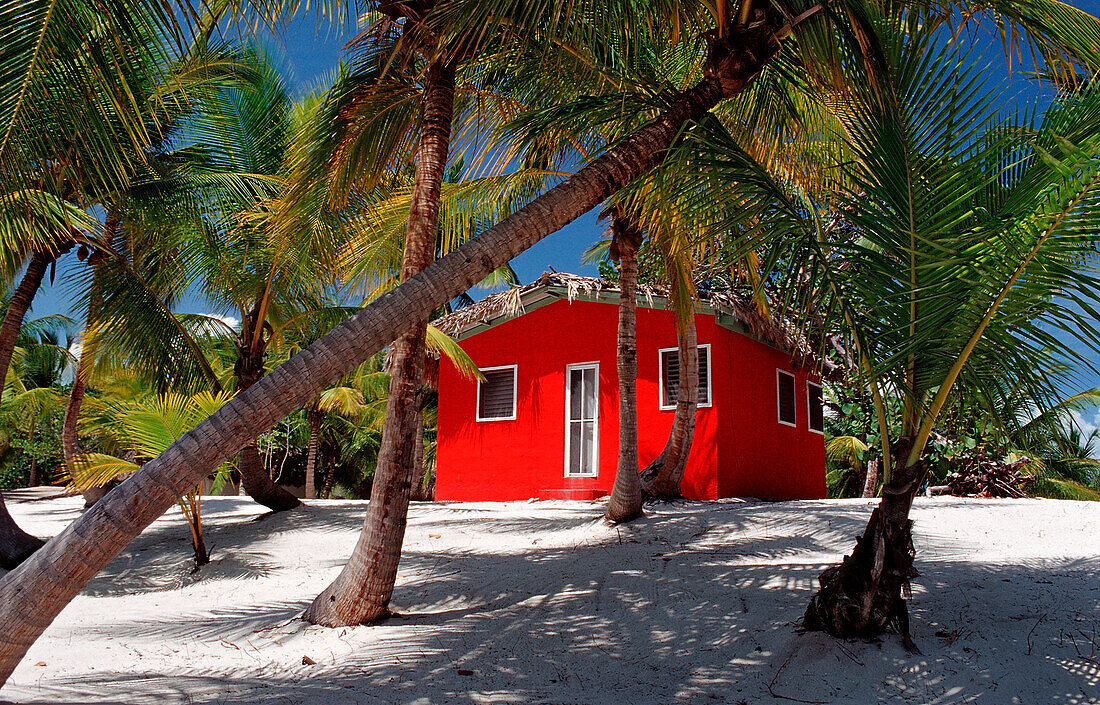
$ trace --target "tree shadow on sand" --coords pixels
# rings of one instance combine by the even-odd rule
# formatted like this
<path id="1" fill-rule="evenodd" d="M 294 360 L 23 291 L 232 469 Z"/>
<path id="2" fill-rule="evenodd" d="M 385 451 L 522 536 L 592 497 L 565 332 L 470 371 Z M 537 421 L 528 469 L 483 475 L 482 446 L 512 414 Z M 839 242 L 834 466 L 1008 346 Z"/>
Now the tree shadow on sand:
<path id="1" fill-rule="evenodd" d="M 592 531 L 591 541 L 499 552 L 433 552 L 420 546 L 405 553 L 394 603 L 400 615 L 377 626 L 330 631 L 293 620 L 307 602 L 226 603 L 161 621 L 115 619 L 108 632 L 115 638 L 184 641 L 231 657 L 250 647 L 248 658 L 175 664 L 147 673 L 138 661 L 120 672 L 93 671 L 76 678 L 45 678 L 4 691 L 7 697 L 26 702 L 169 703 L 485 703 L 695 703 L 820 702 L 982 703 L 1035 702 L 1070 705 L 1094 702 L 1100 687 L 1100 559 L 1026 560 L 1005 566 L 962 557 L 919 556 L 912 606 L 914 635 L 924 655 L 907 655 L 896 638 L 839 641 L 818 633 L 800 633 L 797 627 L 820 570 L 845 551 L 866 520 L 866 506 L 840 504 L 826 512 L 806 513 L 804 505 L 747 505 L 725 512 L 677 506 L 619 530 Z M 414 521 L 441 531 L 476 530 L 483 534 L 535 531 L 526 519 L 493 520 L 436 507 L 414 515 Z M 272 517 L 258 533 L 288 530 L 296 522 L 324 521 L 338 530 L 358 526 L 362 509 L 328 516 Z M 556 519 L 556 530 L 583 534 L 595 512 L 578 511 Z M 547 512 L 533 507 L 531 521 L 549 536 Z M 250 535 L 232 550 L 254 550 L 258 537 Z"/>

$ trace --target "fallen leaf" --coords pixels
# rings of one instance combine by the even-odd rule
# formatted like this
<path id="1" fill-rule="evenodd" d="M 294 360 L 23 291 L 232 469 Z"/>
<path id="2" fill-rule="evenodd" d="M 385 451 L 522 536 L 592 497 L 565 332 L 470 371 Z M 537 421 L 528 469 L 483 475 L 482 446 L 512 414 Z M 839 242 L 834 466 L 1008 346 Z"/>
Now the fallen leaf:
<path id="1" fill-rule="evenodd" d="M 429 538 L 439 538 L 442 536 L 439 534 L 429 534 Z"/>
<path id="2" fill-rule="evenodd" d="M 474 673 L 474 671 L 466 669 L 458 669 L 457 672 L 459 675 L 466 676 L 472 676 Z"/>
<path id="3" fill-rule="evenodd" d="M 316 661 L 308 656 L 302 656 L 302 665 L 316 665 Z"/>
<path id="4" fill-rule="evenodd" d="M 38 667 L 44 667 L 47 665 L 46 662 L 42 661 L 40 661 L 34 664 L 34 665 Z"/>

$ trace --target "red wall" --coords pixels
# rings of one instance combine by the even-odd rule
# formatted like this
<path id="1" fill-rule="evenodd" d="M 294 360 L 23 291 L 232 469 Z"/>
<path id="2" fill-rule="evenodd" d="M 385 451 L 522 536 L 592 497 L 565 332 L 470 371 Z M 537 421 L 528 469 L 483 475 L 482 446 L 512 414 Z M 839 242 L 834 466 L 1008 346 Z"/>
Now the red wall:
<path id="1" fill-rule="evenodd" d="M 759 497 L 772 500 L 825 498 L 825 456 L 823 435 L 808 430 L 807 373 L 792 364 L 790 355 L 740 335 L 731 333 L 723 337 L 722 353 L 724 357 L 721 374 L 725 377 L 716 400 L 719 410 L 719 492 L 722 497 Z M 795 391 L 796 426 L 792 427 L 778 423 L 776 368 L 794 373 L 796 378 Z"/>
<path id="2" fill-rule="evenodd" d="M 440 366 L 436 496 L 438 500 L 494 501 L 561 497 L 590 498 L 609 493 L 614 480 L 618 448 L 618 413 L 615 356 L 617 309 L 610 303 L 557 301 L 460 341 L 462 346 L 480 367 L 517 364 L 517 418 L 513 421 L 475 422 L 476 382 L 465 380 L 446 362 Z M 804 378 L 797 379 L 801 402 L 798 430 L 776 424 L 774 365 L 790 369 L 789 356 L 717 326 L 712 315 L 698 315 L 697 320 L 699 344 L 711 343 L 712 405 L 698 410 L 694 441 L 682 487 L 685 497 L 700 499 L 745 495 L 779 498 L 824 496 L 824 453 L 822 436 L 806 431 Z M 639 307 L 637 316 L 639 455 L 643 467 L 659 454 L 668 438 L 674 412 L 659 410 L 658 349 L 677 346 L 672 313 Z M 567 478 L 564 473 L 565 369 L 567 364 L 599 362 L 599 476 L 592 478 Z M 767 379 L 766 366 L 773 365 Z"/>

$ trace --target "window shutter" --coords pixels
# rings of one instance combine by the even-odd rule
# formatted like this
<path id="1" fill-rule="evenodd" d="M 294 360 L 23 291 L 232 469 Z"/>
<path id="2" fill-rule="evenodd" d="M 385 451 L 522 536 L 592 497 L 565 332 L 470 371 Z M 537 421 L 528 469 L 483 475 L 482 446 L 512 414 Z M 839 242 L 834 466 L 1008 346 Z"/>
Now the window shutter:
<path id="1" fill-rule="evenodd" d="M 504 368 L 482 371 L 486 381 L 479 382 L 478 419 L 507 419 L 514 416 L 515 406 L 515 368 Z"/>
<path id="2" fill-rule="evenodd" d="M 661 351 L 661 360 L 663 383 L 661 405 L 665 407 L 673 406 L 677 403 L 680 380 L 678 351 L 677 349 Z M 699 390 L 697 400 L 698 405 L 705 405 L 711 403 L 708 396 L 709 386 L 709 362 L 708 358 L 709 347 L 699 346 L 697 355 L 699 368 L 698 383 Z"/>
<path id="3" fill-rule="evenodd" d="M 698 404 L 703 405 L 708 404 L 710 401 L 708 397 L 709 385 L 708 375 L 709 371 L 709 359 L 708 361 L 709 348 L 701 346 L 697 350 L 698 363 L 699 367 L 698 382 L 699 389 L 698 394 Z"/>
<path id="4" fill-rule="evenodd" d="M 795 380 L 794 376 L 781 370 L 777 370 L 778 421 L 785 424 L 796 425 L 795 394 Z"/>
<path id="5" fill-rule="evenodd" d="M 662 360 L 663 387 L 662 392 L 661 405 L 666 407 L 675 405 L 678 398 L 679 378 L 679 371 L 678 350 L 667 350 L 661 352 Z"/>
<path id="6" fill-rule="evenodd" d="M 808 405 L 808 428 L 813 431 L 820 432 L 824 431 L 823 413 L 822 387 L 814 383 L 807 383 Z"/>

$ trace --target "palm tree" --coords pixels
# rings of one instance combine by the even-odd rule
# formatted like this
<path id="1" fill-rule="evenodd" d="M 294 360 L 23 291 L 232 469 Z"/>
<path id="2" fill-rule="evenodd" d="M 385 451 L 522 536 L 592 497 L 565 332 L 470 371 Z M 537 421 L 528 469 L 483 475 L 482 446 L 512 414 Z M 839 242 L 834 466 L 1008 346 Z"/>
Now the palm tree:
<path id="1" fill-rule="evenodd" d="M 410 326 L 390 345 L 390 389 L 387 411 L 368 513 L 360 540 L 350 561 L 335 582 L 315 599 L 305 614 L 306 621 L 327 626 L 343 626 L 374 622 L 388 614 L 388 604 L 396 577 L 407 510 L 418 444 L 423 441 L 416 435 L 424 375 L 427 316 L 412 320 Z M 423 89 L 423 115 L 418 149 L 414 161 L 415 172 L 401 274 L 402 282 L 420 272 L 434 260 L 441 186 L 446 168 L 450 140 L 455 82 L 454 58 L 439 56 L 430 48 Z M 403 19 L 414 25 L 418 17 L 409 15 Z"/>
<path id="2" fill-rule="evenodd" d="M 393 43 L 387 52 L 368 51 L 365 64 L 377 63 L 381 54 L 387 67 L 395 62 L 420 67 L 419 75 L 374 74 L 375 86 L 357 85 L 358 77 L 348 82 L 363 94 L 341 105 L 345 86 L 334 92 L 339 123 L 352 125 L 336 145 L 321 153 L 331 161 L 342 159 L 366 138 L 374 136 L 380 126 L 390 125 L 391 131 L 366 172 L 372 184 L 402 152 L 402 144 L 416 144 L 399 279 L 404 282 L 424 269 L 435 259 L 440 231 L 441 197 L 446 176 L 455 103 L 457 69 L 471 54 L 461 46 L 442 43 L 441 31 L 425 22 L 435 2 L 381 5 L 388 21 L 373 26 L 364 34 Z M 352 557 L 334 583 L 319 595 L 304 615 L 309 622 L 330 626 L 372 623 L 388 615 L 388 606 L 396 579 L 412 487 L 419 480 L 423 451 L 422 391 L 424 387 L 428 317 L 410 320 L 411 325 L 389 348 L 390 387 L 386 415 L 364 527 Z M 409 96 L 419 82 L 422 111 L 419 124 L 408 114 Z M 347 115 L 362 114 L 371 119 L 352 122 Z M 341 165 L 337 173 L 348 172 L 348 166 Z M 496 158 L 508 162 L 508 152 Z M 404 124 L 397 122 L 403 114 L 408 116 Z M 380 118 L 388 113 L 400 116 Z"/>
<path id="3" fill-rule="evenodd" d="M 1091 301 L 1100 295 L 1100 284 L 1084 266 L 1100 214 L 1093 205 L 1100 172 L 1096 146 L 1100 144 L 1100 87 L 1090 83 L 1062 99 L 1037 126 L 992 114 L 997 97 L 958 46 L 943 42 L 943 28 L 909 13 L 874 18 L 872 40 L 884 48 L 884 70 L 847 79 L 848 90 L 830 97 L 842 130 L 833 137 L 852 149 L 833 196 L 820 204 L 766 174 L 734 144 L 714 132 L 691 168 L 727 183 L 740 209 L 741 226 L 766 222 L 770 236 L 788 232 L 803 250 L 789 262 L 787 311 L 833 311 L 850 341 L 873 398 L 882 445 L 883 496 L 853 554 L 820 576 L 821 587 L 806 613 L 805 626 L 838 635 L 875 634 L 895 623 L 909 646 L 908 615 L 902 593 L 913 573 L 910 507 L 928 472 L 925 454 L 931 433 L 957 388 L 984 389 L 1008 382 L 1020 387 L 1034 386 L 1031 370 L 1037 351 L 1056 342 L 1044 329 L 1080 319 L 1060 295 Z M 885 395 L 892 388 L 901 399 L 900 436 L 892 438 Z M 819 213 L 826 206 L 852 222 L 855 236 L 838 235 Z"/>
<path id="4" fill-rule="evenodd" d="M 44 552 L 38 552 L 0 582 L 0 679 L 7 679 L 28 648 L 77 592 L 148 524 L 170 507 L 176 497 L 262 431 L 318 394 L 327 385 L 347 373 L 406 330 L 409 321 L 425 317 L 540 240 L 563 227 L 654 166 L 679 137 L 684 126 L 701 118 L 716 102 L 743 89 L 781 48 L 781 39 L 791 31 L 785 17 L 745 3 L 739 22 L 725 12 L 719 36 L 712 40 L 705 79 L 673 99 L 662 114 L 547 193 L 357 313 L 320 340 L 244 392 L 159 455 L 58 536 Z M 1064 5 L 1047 2 L 1018 7 L 997 5 L 989 11 L 1010 11 L 1011 21 L 1037 25 L 1043 43 L 1054 47 L 1060 28 L 1078 56 L 1095 58 L 1096 22 L 1083 13 L 1076 14 Z M 471 16 L 479 12 L 485 21 L 465 26 L 472 35 L 512 18 L 494 11 L 496 3 L 455 4 Z M 806 51 L 817 44 L 809 35 L 800 46 Z M 1059 22 L 1044 24 L 1044 14 L 1056 14 Z"/>
<path id="5" fill-rule="evenodd" d="M 203 62 L 190 63 L 188 72 L 175 71 L 181 65 L 169 60 L 169 46 L 179 45 L 185 33 L 171 7 L 156 3 L 106 7 L 83 0 L 32 2 L 14 3 L 3 9 L 4 44 L 3 63 L 7 78 L 0 90 L 0 159 L 4 164 L 0 197 L 3 207 L 3 258 L 7 271 L 13 271 L 12 263 L 26 259 L 26 270 L 0 328 L 0 378 L 4 377 L 21 321 L 43 278 L 47 266 L 78 242 L 91 242 L 99 231 L 98 215 L 85 212 L 102 203 L 103 194 L 122 191 L 143 168 L 143 155 L 168 118 L 186 100 L 179 90 Z"/>
<path id="6" fill-rule="evenodd" d="M 640 516 L 642 509 L 642 484 L 638 466 L 637 393 L 636 292 L 638 276 L 638 250 L 641 244 L 642 232 L 622 210 L 615 211 L 611 226 L 612 235 L 610 256 L 620 263 L 617 347 L 617 369 L 619 392 L 619 454 L 614 484 L 606 512 L 607 520 L 614 522 L 625 522 Z"/>
<path id="7" fill-rule="evenodd" d="M 135 165 L 127 182 L 119 187 L 94 190 L 95 201 L 85 196 L 83 206 L 86 210 L 94 207 L 105 211 L 102 229 L 77 251 L 78 258 L 87 264 L 86 271 L 74 278 L 86 312 L 82 351 L 65 414 L 62 436 L 66 462 L 71 463 L 79 451 L 77 428 L 88 379 L 102 354 L 130 351 L 99 351 L 101 318 L 114 318 L 113 326 L 126 326 L 136 311 L 159 310 L 168 327 L 153 339 L 174 338 L 174 321 L 163 315 L 176 301 L 192 279 L 180 251 L 185 247 L 179 236 L 180 230 L 197 229 L 211 213 L 210 204 L 222 200 L 225 192 L 264 192 L 274 180 L 261 174 L 241 173 L 211 157 L 209 152 L 193 145 L 177 146 L 188 139 L 187 130 L 205 105 L 201 98 L 225 86 L 245 84 L 254 77 L 250 57 L 223 50 L 202 51 L 194 51 L 172 63 L 160 83 L 141 86 L 150 141 L 130 158 Z M 208 381 L 202 364 L 181 377 L 179 369 L 168 375 L 167 369 L 149 370 L 179 388 Z M 84 493 L 87 507 L 103 496 L 104 488 L 91 488 Z M 157 98 L 163 91 L 176 91 L 180 99 L 161 105 Z M 115 291 L 104 292 L 104 287 L 122 286 L 129 292 L 120 298 Z M 119 144 L 117 149 L 132 151 L 131 145 Z M 142 340 L 143 348 L 156 347 Z M 150 350 L 136 354 L 149 357 Z"/>
<path id="8" fill-rule="evenodd" d="M 666 446 L 654 461 L 642 471 L 642 482 L 645 493 L 651 496 L 667 498 L 679 497 L 681 493 L 680 487 L 693 439 L 699 392 L 699 378 L 698 345 L 694 315 L 694 305 L 690 297 L 675 283 L 670 289 L 670 304 L 678 313 L 677 330 L 679 378 L 677 399 L 672 428 Z"/>
<path id="9" fill-rule="evenodd" d="M 896 48 L 896 82 L 876 85 L 887 99 L 860 93 L 861 104 L 852 107 L 854 142 L 862 147 L 856 173 L 863 185 L 854 218 L 868 245 L 856 254 L 858 275 L 843 282 L 853 308 L 870 305 L 881 321 L 868 321 L 861 310 L 853 318 L 872 361 L 875 385 L 891 384 L 904 391 L 901 437 L 885 456 L 883 499 L 851 557 L 822 575 L 821 588 L 807 611 L 806 624 L 840 635 L 875 632 L 896 621 L 909 645 L 907 612 L 901 593 L 913 573 L 910 507 L 929 469 L 923 457 L 930 436 L 960 377 L 977 387 L 988 377 L 1018 378 L 1027 353 L 1049 342 L 1043 323 L 1073 318 L 1056 297 L 1062 290 L 1093 298 L 1100 287 L 1088 274 L 1061 275 L 1057 267 L 1089 258 L 1083 238 L 1100 224 L 1100 213 L 1090 202 L 1100 182 L 1096 145 L 1100 145 L 1100 123 L 1093 118 L 1100 96 L 1096 86 L 1087 86 L 1050 111 L 1037 129 L 1003 120 L 983 122 L 980 110 L 993 99 L 972 87 L 973 72 L 947 73 L 959 55 L 938 53 L 930 47 L 933 38 L 912 28 L 907 38 L 883 37 Z M 990 218 L 969 216 L 983 208 Z M 887 290 L 899 292 L 886 299 L 877 298 Z"/>
<path id="10" fill-rule="evenodd" d="M 89 94 L 79 90 L 102 92 L 101 99 L 110 102 L 112 93 L 125 89 L 130 111 L 109 110 L 92 116 L 91 124 L 102 128 L 101 140 L 64 137 L 69 126 L 52 123 L 43 129 L 69 139 L 62 156 L 47 151 L 57 145 L 49 138 L 25 134 L 9 126 L 8 138 L 28 150 L 43 149 L 48 156 L 30 165 L 38 170 L 30 204 L 36 207 L 29 213 L 5 213 L 5 229 L 10 239 L 19 235 L 9 253 L 26 251 L 29 255 L 28 265 L 0 330 L 0 368 L 6 368 L 14 335 L 31 300 L 42 282 L 46 268 L 79 243 L 81 258 L 93 265 L 103 261 L 111 250 L 121 197 L 149 189 L 151 181 L 166 180 L 161 167 L 170 165 L 171 159 L 152 165 L 149 158 L 161 155 L 175 132 L 180 114 L 189 110 L 188 92 L 223 79 L 233 70 L 221 54 L 195 55 L 171 63 L 151 36 L 145 36 L 146 45 L 120 58 L 116 47 L 107 52 L 124 82 L 114 86 L 115 79 L 66 67 L 65 90 L 52 89 L 54 99 L 78 102 Z M 86 384 L 87 362 L 82 360 L 70 396 L 63 433 L 63 449 L 70 460 L 77 451 L 76 423 Z M 103 494 L 98 487 L 84 494 L 89 505 Z M 83 50 L 100 59 L 103 47 L 85 46 Z M 44 222 L 46 226 L 18 227 L 24 220 Z M 36 74 L 27 74 L 27 87 L 43 79 Z M 61 114 L 54 103 L 47 120 L 56 120 Z M 8 206 L 20 205 L 11 193 L 3 199 Z M 103 227 L 98 220 L 99 208 L 108 210 Z M 97 306 L 89 302 L 89 318 L 94 317 Z M 34 114 L 38 107 L 20 106 Z M 46 210 L 46 219 L 34 211 Z M 90 294 L 92 300 L 98 298 L 99 292 Z"/>
<path id="11" fill-rule="evenodd" d="M 333 239 L 338 227 L 328 213 L 299 219 L 293 237 L 276 237 L 269 221 L 276 194 L 285 181 L 294 133 L 312 118 L 310 99 L 297 106 L 291 102 L 279 72 L 260 48 L 247 48 L 238 58 L 244 69 L 237 83 L 205 86 L 196 95 L 197 106 L 180 120 L 191 143 L 177 154 L 166 154 L 168 163 L 182 168 L 146 185 L 125 203 L 134 212 L 119 232 L 131 241 L 153 232 L 163 239 L 156 251 L 167 252 L 167 261 L 151 267 L 143 248 L 125 241 L 114 249 L 128 256 L 109 260 L 96 270 L 103 294 L 101 318 L 94 340 L 97 348 L 116 356 L 121 353 L 151 377 L 168 381 L 171 388 L 247 389 L 265 374 L 270 352 L 284 343 L 283 335 L 305 318 L 327 314 L 326 288 L 333 280 L 326 259 L 339 248 Z M 271 481 L 253 439 L 241 448 L 238 466 L 244 492 L 276 512 L 298 506 L 296 497 Z M 217 318 L 173 315 L 171 305 L 191 280 L 202 279 L 204 292 L 214 308 L 233 312 L 241 322 L 233 329 Z M 207 359 L 202 339 L 211 335 L 227 337 L 225 356 L 233 373 L 220 379 Z M 136 273 L 152 270 L 167 278 L 166 282 L 149 282 Z M 169 218 L 156 219 L 157 208 L 168 211 Z"/>
<path id="12" fill-rule="evenodd" d="M 60 376 L 66 366 L 67 352 L 57 344 L 59 328 L 68 322 L 62 317 L 48 317 L 24 323 L 15 347 L 12 364 L 8 369 L 0 415 L 7 426 L 17 429 L 26 445 L 33 446 L 39 424 L 52 416 L 57 407 Z M 9 516 L 0 495 L 0 567 L 10 570 L 43 545 L 43 541 L 22 531 Z M 29 486 L 39 485 L 38 456 L 30 455 Z"/>

